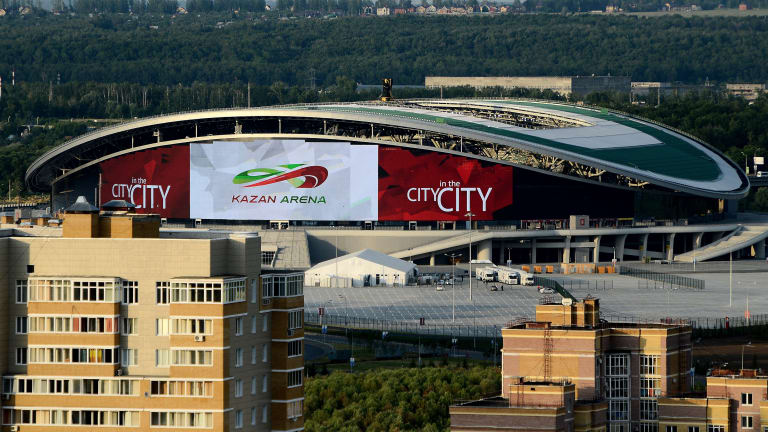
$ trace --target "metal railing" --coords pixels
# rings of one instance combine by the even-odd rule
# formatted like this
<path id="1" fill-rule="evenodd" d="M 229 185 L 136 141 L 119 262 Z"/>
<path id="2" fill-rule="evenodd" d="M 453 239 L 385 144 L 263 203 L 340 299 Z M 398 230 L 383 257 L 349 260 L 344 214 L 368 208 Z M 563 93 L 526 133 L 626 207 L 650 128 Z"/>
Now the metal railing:
<path id="1" fill-rule="evenodd" d="M 642 268 L 635 267 L 628 265 L 621 265 L 619 269 L 619 274 L 638 278 L 656 282 L 653 288 L 668 289 L 674 289 L 681 288 L 685 289 L 704 290 L 706 281 L 668 273 L 661 273 Z M 638 288 L 642 288 L 639 283 Z"/>

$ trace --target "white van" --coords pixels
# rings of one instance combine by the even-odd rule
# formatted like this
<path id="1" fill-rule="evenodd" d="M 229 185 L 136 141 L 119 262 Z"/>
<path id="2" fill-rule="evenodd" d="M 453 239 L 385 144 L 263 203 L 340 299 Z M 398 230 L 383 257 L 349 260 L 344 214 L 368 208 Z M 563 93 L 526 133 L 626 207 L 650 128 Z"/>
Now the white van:
<path id="1" fill-rule="evenodd" d="M 521 285 L 530 286 L 531 286 L 535 284 L 533 275 L 528 273 L 523 273 L 525 274 L 521 274 Z"/>

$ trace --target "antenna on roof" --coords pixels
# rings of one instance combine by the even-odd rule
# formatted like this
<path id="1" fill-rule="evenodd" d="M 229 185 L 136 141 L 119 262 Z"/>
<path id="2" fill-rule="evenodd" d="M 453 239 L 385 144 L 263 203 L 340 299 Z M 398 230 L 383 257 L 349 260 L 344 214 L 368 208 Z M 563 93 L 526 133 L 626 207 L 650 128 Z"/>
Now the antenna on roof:
<path id="1" fill-rule="evenodd" d="M 392 78 L 383 78 L 382 81 L 382 92 L 380 96 L 380 101 L 387 102 L 393 100 L 392 93 Z"/>

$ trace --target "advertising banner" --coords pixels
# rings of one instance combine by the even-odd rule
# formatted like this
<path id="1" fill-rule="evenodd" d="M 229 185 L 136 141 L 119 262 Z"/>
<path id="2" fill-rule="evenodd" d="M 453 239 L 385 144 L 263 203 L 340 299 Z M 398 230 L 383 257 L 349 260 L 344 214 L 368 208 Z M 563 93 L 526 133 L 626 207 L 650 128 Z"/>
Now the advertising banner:
<path id="1" fill-rule="evenodd" d="M 100 168 L 102 174 L 100 188 L 101 204 L 117 199 L 131 202 L 136 205 L 135 213 L 151 213 L 170 218 L 189 218 L 189 145 L 177 145 L 175 146 L 158 148 L 132 153 L 102 162 Z"/>
<path id="2" fill-rule="evenodd" d="M 308 142 L 301 140 L 256 140 L 247 142 L 226 141 L 190 144 L 190 217 L 207 219 L 282 220 L 376 220 L 378 215 L 377 188 L 378 149 L 372 145 L 352 145 L 347 142 Z"/>
<path id="3" fill-rule="evenodd" d="M 445 221 L 466 220 L 465 213 L 472 212 L 474 220 L 493 220 L 494 215 L 513 203 L 513 167 L 431 151 L 382 146 L 379 149 L 379 220 L 402 221 L 414 220 L 421 221 Z"/>

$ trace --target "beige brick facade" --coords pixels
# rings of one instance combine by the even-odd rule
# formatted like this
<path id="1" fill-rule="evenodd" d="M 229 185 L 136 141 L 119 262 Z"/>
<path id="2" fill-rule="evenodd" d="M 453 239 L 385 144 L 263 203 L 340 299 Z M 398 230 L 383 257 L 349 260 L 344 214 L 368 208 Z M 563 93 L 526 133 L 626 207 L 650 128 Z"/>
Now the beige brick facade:
<path id="1" fill-rule="evenodd" d="M 106 217 L 90 214 L 76 214 L 64 222 L 64 237 L 18 237 L 10 235 L 0 239 L 0 286 L 8 288 L 0 303 L 7 319 L 0 320 L 0 340 L 7 348 L 0 361 L 3 374 L 2 431 L 45 431 L 144 430 L 278 431 L 303 430 L 303 417 L 295 406 L 303 406 L 303 329 L 294 329 L 292 339 L 300 341 L 299 353 L 288 358 L 287 342 L 276 342 L 276 333 L 288 334 L 288 320 L 272 308 L 279 304 L 303 310 L 303 291 L 290 297 L 262 298 L 260 237 L 248 234 L 185 235 L 181 232 L 159 234 L 152 218 Z M 287 389 L 286 368 L 299 371 L 299 384 Z"/>

